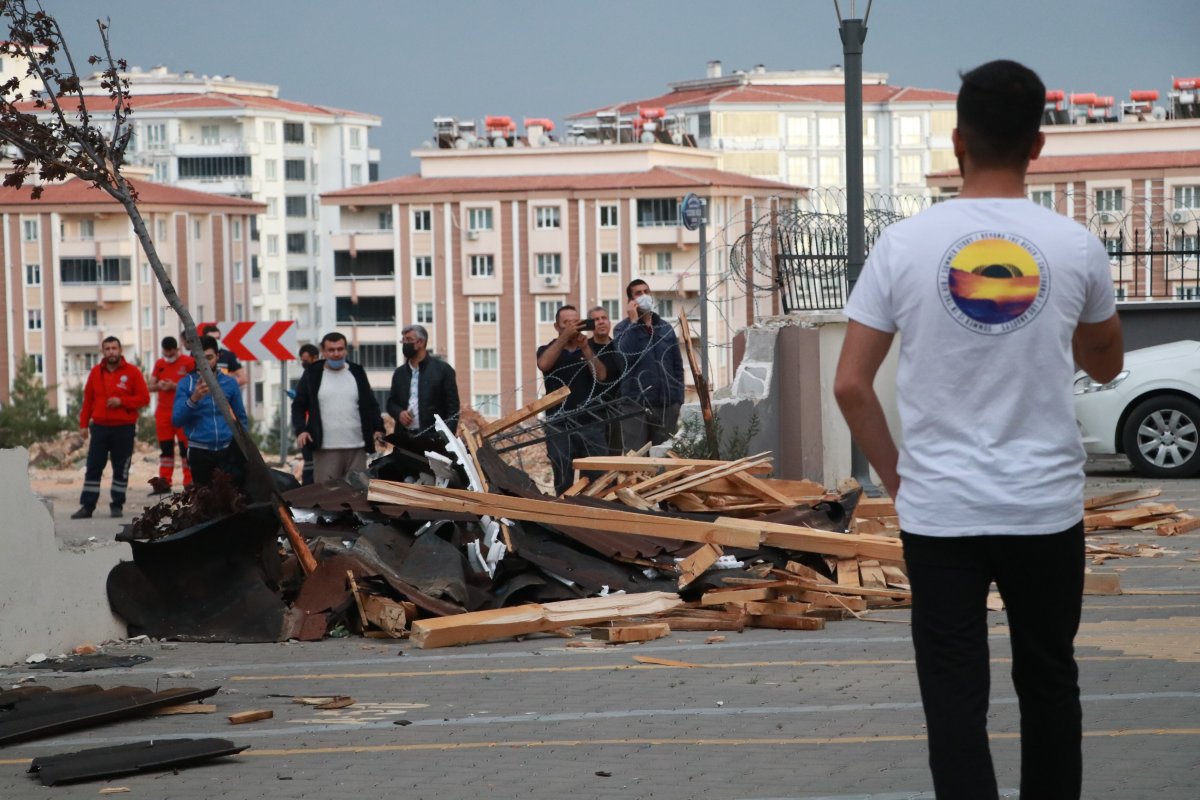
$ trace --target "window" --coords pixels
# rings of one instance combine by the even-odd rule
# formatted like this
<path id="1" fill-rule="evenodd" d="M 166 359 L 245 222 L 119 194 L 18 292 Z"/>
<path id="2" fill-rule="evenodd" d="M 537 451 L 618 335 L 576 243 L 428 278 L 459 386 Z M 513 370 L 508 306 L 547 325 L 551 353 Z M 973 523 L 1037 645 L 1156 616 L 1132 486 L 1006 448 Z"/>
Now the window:
<path id="1" fill-rule="evenodd" d="M 251 175 L 251 159 L 247 156 L 213 156 L 209 157 L 178 157 L 178 177 L 182 180 L 214 180 L 232 177 L 246 177 Z"/>
<path id="2" fill-rule="evenodd" d="M 79 234 L 81 240 L 92 240 L 95 236 L 95 224 L 93 220 L 84 219 L 79 221 Z"/>
<path id="3" fill-rule="evenodd" d="M 392 230 L 394 226 L 393 213 L 391 210 L 378 212 L 377 218 L 378 222 L 378 226 L 380 230 Z"/>
<path id="4" fill-rule="evenodd" d="M 131 266 L 129 258 L 119 257 L 108 257 L 98 260 L 93 257 L 85 258 L 60 258 L 60 277 L 63 284 L 109 284 L 128 283 L 131 279 Z"/>
<path id="5" fill-rule="evenodd" d="M 600 254 L 600 274 L 619 274 L 619 254 L 616 252 L 604 252 Z"/>
<path id="6" fill-rule="evenodd" d="M 272 294 L 278 294 L 280 291 L 280 277 L 278 272 L 273 271 L 268 273 L 267 280 L 268 292 Z"/>
<path id="7" fill-rule="evenodd" d="M 234 241 L 240 241 L 242 238 L 242 220 L 236 218 L 231 220 L 230 224 L 231 232 L 231 236 Z"/>
<path id="8" fill-rule="evenodd" d="M 276 234 L 270 234 L 266 237 L 267 251 L 267 255 L 271 256 L 279 254 L 279 236 Z"/>
<path id="9" fill-rule="evenodd" d="M 161 241 L 167 239 L 168 235 L 168 227 L 166 219 L 156 219 L 156 239 Z"/>
<path id="10" fill-rule="evenodd" d="M 875 117 L 871 116 L 864 116 L 863 121 L 863 142 L 864 146 L 875 146 L 877 143 L 877 121 Z"/>
<path id="11" fill-rule="evenodd" d="M 826 147 L 839 146 L 842 144 L 841 129 L 841 119 L 836 117 L 821 117 L 818 121 L 818 142 L 821 147 Z"/>
<path id="12" fill-rule="evenodd" d="M 142 308 L 141 319 L 141 328 L 148 329 L 152 327 L 152 309 L 149 305 Z"/>
<path id="13" fill-rule="evenodd" d="M 99 326 L 98 315 L 98 309 L 92 308 L 82 310 L 82 321 L 84 329 L 94 329 Z"/>
<path id="14" fill-rule="evenodd" d="M 1189 186 L 1179 186 L 1175 187 L 1174 196 L 1174 205 L 1176 209 L 1200 209 L 1200 185 L 1193 185 Z"/>
<path id="15" fill-rule="evenodd" d="M 863 177 L 864 185 L 871 186 L 878 184 L 877 159 L 875 155 L 863 155 Z"/>
<path id="16" fill-rule="evenodd" d="M 27 309 L 27 330 L 42 330 L 43 325 L 42 312 L 40 309 Z"/>
<path id="17" fill-rule="evenodd" d="M 235 321 L 244 321 L 244 308 L 242 303 L 235 303 L 234 306 L 233 316 Z"/>
<path id="18" fill-rule="evenodd" d="M 1096 211 L 1103 212 L 1119 212 L 1123 210 L 1123 189 L 1120 188 L 1096 189 L 1095 200 Z"/>
<path id="19" fill-rule="evenodd" d="M 495 370 L 498 366 L 498 348 L 475 348 L 473 351 L 473 366 L 475 370 Z"/>
<path id="20" fill-rule="evenodd" d="M 899 116 L 899 145 L 909 147 L 921 146 L 923 144 L 922 125 L 921 117 L 911 115 Z"/>
<path id="21" fill-rule="evenodd" d="M 420 302 L 415 304 L 415 316 L 417 324 L 432 324 L 434 321 L 434 305 L 430 302 Z"/>
<path id="22" fill-rule="evenodd" d="M 23 220 L 23 240 L 29 242 L 37 242 L 39 238 L 38 228 L 39 230 L 39 224 L 38 220 Z"/>
<path id="23" fill-rule="evenodd" d="M 162 161 L 156 161 L 153 165 L 155 182 L 164 183 L 169 182 L 170 178 L 169 171 L 169 163 Z"/>
<path id="24" fill-rule="evenodd" d="M 201 304 L 197 306 L 197 318 L 202 320 L 206 318 L 205 309 L 205 305 Z"/>
<path id="25" fill-rule="evenodd" d="M 433 274 L 432 256 L 417 256 L 413 258 L 414 276 L 418 278 L 432 278 Z"/>
<path id="26" fill-rule="evenodd" d="M 490 208 L 470 208 L 468 211 L 468 230 L 472 231 L 489 230 L 493 230 L 493 210 Z"/>
<path id="27" fill-rule="evenodd" d="M 602 300 L 601 305 L 605 310 L 610 319 L 615 320 L 619 320 L 623 312 L 620 301 L 613 299 L 608 300 Z"/>
<path id="28" fill-rule="evenodd" d="M 287 275 L 289 291 L 307 291 L 309 282 L 308 277 L 308 271 L 305 269 L 289 269 Z"/>
<path id="29" fill-rule="evenodd" d="M 656 300 L 656 310 L 659 316 L 666 319 L 675 317 L 674 308 L 674 299 L 668 298 L 660 298 Z"/>
<path id="30" fill-rule="evenodd" d="M 305 140 L 305 127 L 303 122 L 284 122 L 283 127 L 283 139 L 284 143 L 304 144 Z"/>
<path id="31" fill-rule="evenodd" d="M 809 119 L 806 117 L 788 117 L 786 121 L 786 140 L 788 148 L 796 148 L 807 147 L 809 144 Z"/>
<path id="32" fill-rule="evenodd" d="M 431 216 L 431 210 L 427 209 L 418 209 L 413 211 L 413 231 L 432 231 Z"/>
<path id="33" fill-rule="evenodd" d="M 616 205 L 601 205 L 599 208 L 600 227 L 605 228 L 614 228 L 618 226 L 619 216 L 619 207 Z"/>
<path id="34" fill-rule="evenodd" d="M 266 199 L 266 214 L 268 218 L 278 218 L 278 205 L 277 198 L 270 197 Z"/>
<path id="35" fill-rule="evenodd" d="M 1178 251 L 1175 257 L 1177 261 L 1184 262 L 1190 261 L 1194 267 L 1196 256 L 1200 251 L 1200 237 L 1196 234 L 1188 234 L 1176 237 L 1174 250 Z"/>
<path id="36" fill-rule="evenodd" d="M 353 149 L 361 149 L 361 129 L 357 128 L 350 128 L 349 133 L 350 147 Z"/>
<path id="37" fill-rule="evenodd" d="M 233 281 L 236 283 L 241 283 L 244 279 L 244 269 L 243 262 L 239 260 L 234 260 L 232 263 L 232 267 Z"/>
<path id="38" fill-rule="evenodd" d="M 922 174 L 922 158 L 920 154 L 906 154 L 899 157 L 899 182 L 902 184 L 917 184 L 921 182 Z"/>
<path id="39" fill-rule="evenodd" d="M 202 226 L 202 222 L 199 220 L 193 220 L 193 238 L 197 240 L 201 240 L 203 233 Z"/>
<path id="40" fill-rule="evenodd" d="M 540 253 L 536 255 L 537 271 L 537 275 L 542 276 L 561 276 L 561 253 Z"/>
<path id="41" fill-rule="evenodd" d="M 146 125 L 144 129 L 147 149 L 157 150 L 166 149 L 168 145 L 167 138 L 167 125 L 164 123 Z"/>
<path id="42" fill-rule="evenodd" d="M 207 145 L 218 144 L 220 141 L 220 127 L 217 125 L 201 125 L 201 143 Z"/>
<path id="43" fill-rule="evenodd" d="M 355 164 L 350 166 L 350 182 L 351 186 L 357 186 L 363 184 L 362 170 L 362 166 L 358 164 Z"/>
<path id="44" fill-rule="evenodd" d="M 1030 200 L 1036 204 L 1052 210 L 1055 208 L 1055 203 L 1054 192 L 1051 190 L 1036 190 L 1031 192 Z"/>
<path id="45" fill-rule="evenodd" d="M 497 417 L 501 414 L 500 407 L 500 400 L 498 394 L 474 394 L 472 405 L 477 412 L 483 416 L 488 417 Z"/>
<path id="46" fill-rule="evenodd" d="M 263 126 L 263 136 L 265 143 L 272 144 L 276 143 L 277 131 L 276 123 L 273 121 L 264 121 Z"/>
<path id="47" fill-rule="evenodd" d="M 284 176 L 286 181 L 306 181 L 307 163 L 305 159 L 287 159 L 284 163 Z"/>
<path id="48" fill-rule="evenodd" d="M 35 373 L 39 375 L 44 375 L 44 358 L 42 353 L 31 353 L 30 356 L 33 361 L 34 369 Z"/>
<path id="49" fill-rule="evenodd" d="M 556 229 L 561 227 L 560 210 L 558 206 L 542 206 L 535 209 L 535 224 L 537 229 Z"/>
<path id="50" fill-rule="evenodd" d="M 557 311 L 562 304 L 562 300 L 540 300 L 538 303 L 538 322 L 548 324 L 554 323 Z"/>
<path id="51" fill-rule="evenodd" d="M 498 319 L 498 305 L 496 301 L 477 301 L 472 303 L 472 315 L 474 323 L 496 323 Z"/>
<path id="52" fill-rule="evenodd" d="M 41 268 L 40 264 L 25 264 L 25 286 L 41 286 Z"/>
<path id="53" fill-rule="evenodd" d="M 259 263 L 258 255 L 251 255 L 251 280 L 254 281 L 260 280 L 261 277 Z"/>
<path id="54" fill-rule="evenodd" d="M 650 199 L 638 199 L 637 204 L 638 227 L 670 226 L 677 225 L 679 220 L 678 207 L 678 200 L 674 198 L 654 198 Z"/>
<path id="55" fill-rule="evenodd" d="M 308 205 L 308 198 L 304 195 L 290 195 L 285 198 L 285 213 L 287 217 L 296 218 L 302 218 L 307 217 Z"/>
<path id="56" fill-rule="evenodd" d="M 263 404 L 265 399 L 264 384 L 261 380 L 254 383 L 254 402 L 257 404 Z"/>
<path id="57" fill-rule="evenodd" d="M 655 254 L 656 258 L 656 271 L 660 273 L 667 272 L 671 272 L 673 268 L 673 254 L 669 251 L 660 251 Z"/>
<path id="58" fill-rule="evenodd" d="M 267 159 L 264 163 L 265 178 L 269 181 L 274 181 L 278 179 L 278 159 Z"/>
<path id="59" fill-rule="evenodd" d="M 802 186 L 809 184 L 809 157 L 790 157 L 787 159 L 788 177 L 788 182 L 793 185 Z"/>
<path id="60" fill-rule="evenodd" d="M 288 233 L 286 236 L 286 246 L 288 254 L 303 254 L 307 252 L 307 235 L 302 231 L 297 233 Z"/>
<path id="61" fill-rule="evenodd" d="M 841 157 L 836 155 L 830 156 L 820 156 L 818 163 L 819 169 L 818 183 L 822 186 L 837 186 L 842 183 L 841 168 Z"/>
<path id="62" fill-rule="evenodd" d="M 484 255 L 472 255 L 470 258 L 470 271 L 471 277 L 494 277 L 494 257 L 489 253 Z"/>
<path id="63" fill-rule="evenodd" d="M 198 262 L 194 264 L 193 272 L 195 283 L 202 283 L 204 280 L 204 263 Z"/>
<path id="64" fill-rule="evenodd" d="M 352 360 L 359 364 L 366 369 L 385 369 L 390 370 L 395 368 L 397 364 L 397 348 L 396 344 L 376 343 L 358 345 L 353 348 Z"/>
<path id="65" fill-rule="evenodd" d="M 141 263 L 141 283 L 144 285 L 149 285 L 152 280 L 150 263 Z"/>

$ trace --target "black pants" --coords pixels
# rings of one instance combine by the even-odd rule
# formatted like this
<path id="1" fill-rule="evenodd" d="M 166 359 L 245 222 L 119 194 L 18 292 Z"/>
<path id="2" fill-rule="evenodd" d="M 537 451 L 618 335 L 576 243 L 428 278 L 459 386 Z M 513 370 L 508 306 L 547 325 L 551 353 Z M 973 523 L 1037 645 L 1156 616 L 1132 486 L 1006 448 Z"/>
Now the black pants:
<path id="1" fill-rule="evenodd" d="M 555 495 L 559 495 L 572 485 L 574 475 L 573 460 L 577 458 L 606 455 L 608 449 L 606 420 L 587 414 L 561 423 L 546 422 L 547 452 L 553 470 Z"/>
<path id="2" fill-rule="evenodd" d="M 624 418 L 621 422 L 623 445 L 626 449 L 635 450 L 650 442 L 655 445 L 660 444 L 675 434 L 677 429 L 681 406 L 679 403 L 647 407 L 640 413 Z"/>
<path id="3" fill-rule="evenodd" d="M 111 486 L 111 506 L 122 507 L 126 499 L 128 477 L 135 438 L 135 424 L 116 426 L 91 425 L 84 483 L 80 498 L 81 506 L 94 510 L 99 498 L 101 479 L 106 463 L 111 462 L 113 472 Z"/>
<path id="4" fill-rule="evenodd" d="M 937 798 L 947 800 L 997 798 L 998 792 L 986 731 L 990 681 L 985 598 L 994 579 L 1006 605 L 1013 656 L 1012 677 L 1020 706 L 1021 768 L 1020 795 L 1023 800 L 1079 800 L 1082 774 L 1082 716 L 1073 643 L 1081 615 L 1084 560 L 1083 522 L 1067 530 L 1050 535 L 946 538 L 901 534 L 913 595 L 912 626 L 919 684 L 926 717 L 930 763 Z"/>
<path id="5" fill-rule="evenodd" d="M 307 444 L 302 449 L 303 463 L 301 485 L 310 485 L 314 483 L 314 454 L 315 450 L 311 444 Z"/>
<path id="6" fill-rule="evenodd" d="M 189 460 L 194 484 L 201 485 L 211 485 L 214 471 L 220 470 L 229 475 L 234 485 L 240 489 L 244 487 L 246 472 L 245 458 L 235 443 L 221 450 L 207 450 L 197 447 L 193 444 L 189 449 Z"/>

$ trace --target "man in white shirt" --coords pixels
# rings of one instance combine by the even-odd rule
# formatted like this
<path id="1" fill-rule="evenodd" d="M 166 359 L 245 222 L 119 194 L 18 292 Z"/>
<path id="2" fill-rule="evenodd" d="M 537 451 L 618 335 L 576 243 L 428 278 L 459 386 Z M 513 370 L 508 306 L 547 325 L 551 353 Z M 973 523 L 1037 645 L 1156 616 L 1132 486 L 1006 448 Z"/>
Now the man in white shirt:
<path id="1" fill-rule="evenodd" d="M 853 435 L 896 503 L 913 594 L 913 637 L 937 798 L 997 798 L 998 791 L 986 731 L 990 672 L 985 599 L 994 579 L 1006 604 L 1022 733 L 1021 800 L 1080 798 L 1082 717 L 1073 642 L 1080 618 L 1084 557 L 1082 522 L 1085 455 L 1073 416 L 1072 379 L 1076 362 L 1101 383 L 1114 378 L 1123 366 L 1123 347 L 1106 252 L 1099 241 L 1077 223 L 1026 200 L 1025 173 L 1045 142 L 1039 130 L 1046 89 L 1036 74 L 1016 62 L 996 60 L 963 74 L 953 141 L 964 182 L 960 196 L 889 228 L 876 244 L 845 310 L 850 320 L 835 383 L 835 394 Z M 896 390 L 903 436 L 897 452 L 872 382 L 897 332 L 901 337 Z"/>
<path id="2" fill-rule="evenodd" d="M 376 398 L 362 366 L 347 360 L 347 344 L 345 336 L 337 331 L 324 335 L 321 344 L 322 359 L 306 367 L 297 387 L 292 406 L 292 422 L 296 435 L 296 446 L 302 449 L 310 444 L 314 449 L 314 483 L 343 479 L 349 472 L 365 470 L 367 453 L 372 452 L 382 441 L 384 426 Z"/>

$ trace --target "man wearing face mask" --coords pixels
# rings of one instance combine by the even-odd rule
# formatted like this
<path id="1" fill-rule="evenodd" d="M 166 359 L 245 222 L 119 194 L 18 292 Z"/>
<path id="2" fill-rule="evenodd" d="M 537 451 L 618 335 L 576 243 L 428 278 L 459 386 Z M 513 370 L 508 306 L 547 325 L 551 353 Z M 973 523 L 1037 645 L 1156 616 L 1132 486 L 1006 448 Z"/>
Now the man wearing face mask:
<path id="1" fill-rule="evenodd" d="M 301 449 L 310 445 L 314 450 L 314 483 L 343 479 L 350 471 L 360 471 L 366 469 L 366 456 L 382 443 L 384 428 L 378 405 L 364 370 L 360 365 L 347 360 L 347 340 L 340 332 L 330 332 L 323 337 L 321 344 L 322 359 L 308 366 L 296 387 L 296 396 L 292 404 L 292 426 L 297 433 L 296 446 Z"/>
<path id="2" fill-rule="evenodd" d="M 427 352 L 428 332 L 422 325 L 412 324 L 402 329 L 402 353 L 406 361 L 395 370 L 387 403 L 387 411 L 396 423 L 395 436 L 406 449 L 441 449 L 434 435 L 434 416 L 439 416 L 453 431 L 457 425 L 460 408 L 460 403 L 455 370 L 446 362 Z"/>
<path id="3" fill-rule="evenodd" d="M 656 313 L 654 301 L 646 282 L 637 278 L 627 285 L 627 318 L 619 323 L 614 330 L 618 351 L 624 359 L 625 367 L 620 392 L 627 403 L 635 403 L 641 410 L 621 420 L 623 447 L 634 450 L 647 442 L 659 444 L 671 437 L 675 431 L 684 394 L 682 357 L 678 340 L 673 328 Z"/>
<path id="4" fill-rule="evenodd" d="M 168 336 L 161 341 L 162 355 L 154 365 L 149 383 L 149 390 L 157 393 L 157 402 L 155 412 L 156 431 L 160 449 L 159 483 L 153 494 L 170 494 L 175 464 L 175 445 L 178 440 L 183 476 L 183 484 L 185 488 L 191 484 L 192 478 L 187 458 L 187 439 L 183 429 L 174 425 L 172 418 L 176 389 L 180 380 L 195 369 L 195 361 L 191 356 L 181 354 L 176 337 Z"/>

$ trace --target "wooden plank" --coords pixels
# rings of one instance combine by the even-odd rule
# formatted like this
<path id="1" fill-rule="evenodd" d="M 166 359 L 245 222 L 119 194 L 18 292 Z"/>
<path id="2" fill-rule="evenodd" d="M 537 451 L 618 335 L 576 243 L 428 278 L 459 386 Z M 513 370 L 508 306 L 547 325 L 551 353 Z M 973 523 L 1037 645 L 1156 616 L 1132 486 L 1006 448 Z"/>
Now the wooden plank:
<path id="1" fill-rule="evenodd" d="M 663 485 L 694 472 L 698 468 L 689 466 L 683 466 L 674 469 L 670 469 L 636 484 L 635 491 L 642 495 L 652 489 Z"/>
<path id="2" fill-rule="evenodd" d="M 669 635 L 672 630 L 667 622 L 657 622 L 634 625 L 623 625 L 608 627 L 595 627 L 590 629 L 591 639 L 617 643 L 652 641 Z"/>
<path id="3" fill-rule="evenodd" d="M 775 598 L 776 589 L 772 588 L 747 588 L 749 589 L 721 590 L 706 592 L 700 599 L 701 606 L 711 606 L 729 603 L 766 600 Z"/>
<path id="4" fill-rule="evenodd" d="M 772 574 L 787 580 L 796 587 L 807 591 L 864 597 L 887 597 L 911 599 L 911 591 L 896 589 L 883 589 L 816 583 L 797 578 L 789 573 L 781 570 L 773 570 Z"/>
<path id="5" fill-rule="evenodd" d="M 481 438 L 486 439 L 501 431 L 508 429 L 548 409 L 556 406 L 565 400 L 570 394 L 569 387 L 564 386 L 526 405 L 512 413 L 485 425 L 479 432 Z"/>
<path id="6" fill-rule="evenodd" d="M 672 631 L 690 632 L 703 631 L 725 631 L 742 632 L 745 627 L 745 620 L 739 617 L 719 617 L 711 618 L 689 617 L 672 617 L 664 618 Z"/>
<path id="7" fill-rule="evenodd" d="M 683 589 L 712 566 L 723 553 L 723 549 L 718 545 L 707 542 L 686 558 L 679 564 L 680 574 L 678 581 L 678 588 Z"/>
<path id="8" fill-rule="evenodd" d="M 1130 527 L 1156 516 L 1176 513 L 1179 509 L 1173 504 L 1149 504 L 1144 506 L 1103 513 L 1084 514 L 1084 527 L 1091 528 L 1105 528 Z"/>
<path id="9" fill-rule="evenodd" d="M 803 480 L 789 480 L 757 476 L 758 468 L 740 474 L 755 474 L 758 480 L 788 498 L 790 505 L 805 503 L 812 504 L 824 499 L 826 493 L 822 485 L 811 481 Z M 743 485 L 735 483 L 731 478 L 716 478 L 694 488 L 693 491 L 714 494 L 743 494 L 747 491 Z"/>
<path id="10" fill-rule="evenodd" d="M 858 561 L 853 558 L 840 558 L 837 563 L 837 583 L 842 586 L 858 586 L 862 585 Z"/>
<path id="11" fill-rule="evenodd" d="M 719 460 L 637 456 L 593 456 L 575 459 L 572 461 L 574 469 L 596 471 L 657 472 L 660 468 L 675 468 L 684 466 L 705 468 L 726 465 L 732 462 Z M 769 474 L 773 468 L 768 464 L 756 466 L 748 470 L 755 474 Z"/>
<path id="12" fill-rule="evenodd" d="M 1083 594 L 1086 596 L 1091 595 L 1108 596 L 1122 594 L 1118 573 L 1085 573 Z"/>
<path id="13" fill-rule="evenodd" d="M 355 704 L 354 698 L 349 696 L 335 696 L 327 701 L 313 706 L 319 710 L 335 710 L 348 707 Z"/>
<path id="14" fill-rule="evenodd" d="M 680 491 L 688 490 L 710 478 L 730 476 L 754 466 L 769 465 L 769 459 L 763 459 L 764 453 L 731 462 L 724 462 L 720 465 L 703 469 L 686 478 L 645 496 L 647 500 L 660 500 Z"/>
<path id="15" fill-rule="evenodd" d="M 366 595 L 362 599 L 365 614 L 370 623 L 393 638 L 404 638 L 407 634 L 407 628 L 408 617 L 403 606 L 398 602 L 382 597 L 371 595 Z"/>
<path id="16" fill-rule="evenodd" d="M 885 588 L 887 584 L 883 571 L 877 560 L 864 560 L 859 562 L 859 570 L 861 577 L 861 582 L 863 586 L 875 588 Z"/>
<path id="17" fill-rule="evenodd" d="M 897 513 L 891 498 L 883 497 L 861 497 L 855 509 L 854 516 L 859 518 L 870 519 L 881 517 L 894 517 Z"/>
<path id="18" fill-rule="evenodd" d="M 229 724 L 244 724 L 273 718 L 273 710 L 253 710 L 238 713 L 228 716 Z"/>
<path id="19" fill-rule="evenodd" d="M 604 473 L 594 480 L 591 485 L 584 489 L 581 493 L 584 496 L 594 497 L 603 491 L 609 486 L 620 479 L 620 477 L 623 473 L 614 470 Z"/>
<path id="20" fill-rule="evenodd" d="M 676 595 L 662 592 L 646 592 L 512 607 L 465 613 L 451 616 L 413 621 L 411 638 L 420 647 L 429 648 L 501 639 L 558 629 L 574 625 L 591 625 L 605 621 L 656 614 L 679 606 L 682 602 Z"/>
<path id="21" fill-rule="evenodd" d="M 362 631 L 365 632 L 369 629 L 369 622 L 354 574 L 352 570 L 347 570 L 346 574 L 349 589 L 355 601 L 359 616 Z"/>
<path id="22" fill-rule="evenodd" d="M 818 617 L 808 617 L 785 615 L 749 615 L 746 623 L 748 627 L 788 630 L 823 630 L 825 626 L 825 620 Z"/>
<path id="23" fill-rule="evenodd" d="M 815 608 L 810 612 L 810 616 L 826 621 L 841 621 L 854 617 L 855 613 L 849 609 L 844 607 L 824 607 L 820 608 Z"/>
<path id="24" fill-rule="evenodd" d="M 793 561 L 789 561 L 785 568 L 787 572 L 797 575 L 804 579 L 820 583 L 834 583 L 821 573 L 803 564 Z"/>
<path id="25" fill-rule="evenodd" d="M 563 492 L 562 497 L 569 497 L 577 495 L 587 488 L 591 480 L 585 477 L 581 477 Z"/>
<path id="26" fill-rule="evenodd" d="M 885 564 L 881 566 L 887 585 L 898 586 L 905 589 L 909 588 L 909 580 L 905 572 L 897 566 Z"/>
<path id="27" fill-rule="evenodd" d="M 736 473 L 729 476 L 731 480 L 744 486 L 766 501 L 779 503 L 786 506 L 794 504 L 790 497 L 777 490 L 764 481 L 745 473 Z"/>
<path id="28" fill-rule="evenodd" d="M 682 342 L 693 379 L 693 387 L 696 392 L 702 415 L 707 437 L 714 452 L 719 444 L 717 431 L 708 384 L 692 344 L 690 328 L 686 314 L 681 308 L 678 315 Z M 707 342 L 702 343 L 707 346 Z"/>
<path id="29" fill-rule="evenodd" d="M 192 703 L 163 707 L 156 710 L 151 715 L 158 716 L 186 715 L 191 714 L 208 714 L 217 712 L 217 706 L 214 704 Z"/>
<path id="30" fill-rule="evenodd" d="M 693 669 L 704 665 L 694 663 L 671 659 L 647 656 L 634 656 L 634 661 L 643 664 L 670 667 Z"/>
<path id="31" fill-rule="evenodd" d="M 1094 510 L 1154 498 L 1160 496 L 1163 490 L 1159 488 L 1141 490 L 1128 490 L 1094 497 L 1086 499 L 1084 505 L 1085 510 Z"/>
<path id="32" fill-rule="evenodd" d="M 623 504 L 630 507 L 641 510 L 657 510 L 655 505 L 645 500 L 636 493 L 633 489 L 621 487 L 615 491 L 616 497 Z"/>
<path id="33" fill-rule="evenodd" d="M 489 491 L 489 486 L 484 472 L 478 458 L 478 449 L 480 445 L 480 441 L 474 433 L 467 429 L 460 437 L 466 444 L 469 455 L 473 462 L 481 485 L 482 491 L 486 492 Z"/>
<path id="34" fill-rule="evenodd" d="M 756 601 L 746 602 L 743 606 L 746 613 L 753 616 L 776 615 L 804 615 L 812 609 L 812 603 L 777 600 L 771 601 Z"/>
<path id="35" fill-rule="evenodd" d="M 860 612 L 867 610 L 867 601 L 865 597 L 843 596 L 828 593 L 810 592 L 802 592 L 795 595 L 797 600 L 811 605 L 814 610 L 820 608 L 834 608 L 847 609 Z"/>
<path id="36" fill-rule="evenodd" d="M 1156 533 L 1160 536 L 1174 536 L 1179 535 L 1200 529 L 1200 518 L 1187 518 L 1176 521 L 1160 524 L 1156 528 Z"/>

